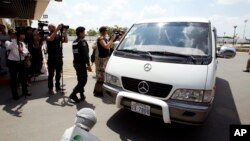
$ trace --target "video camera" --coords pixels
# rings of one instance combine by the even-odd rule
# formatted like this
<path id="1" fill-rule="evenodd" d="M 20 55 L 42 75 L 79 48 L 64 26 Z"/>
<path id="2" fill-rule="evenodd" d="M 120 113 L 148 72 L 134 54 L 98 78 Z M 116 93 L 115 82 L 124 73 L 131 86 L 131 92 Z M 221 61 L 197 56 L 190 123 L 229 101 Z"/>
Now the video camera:
<path id="1" fill-rule="evenodd" d="M 65 29 L 69 29 L 69 25 L 60 24 L 62 25 L 62 28 L 59 30 L 63 31 Z"/>
<path id="2" fill-rule="evenodd" d="M 116 35 L 116 37 L 114 41 L 116 41 L 117 40 L 119 35 L 123 35 L 124 34 L 123 31 L 119 30 L 120 29 L 117 29 L 113 30 L 112 36 Z"/>
<path id="3" fill-rule="evenodd" d="M 48 21 L 38 21 L 38 28 L 43 28 L 44 26 L 48 26 Z"/>
<path id="4" fill-rule="evenodd" d="M 48 26 L 48 21 L 38 21 L 38 30 L 42 38 L 45 39 L 46 36 L 48 36 L 49 32 L 48 30 L 44 30 L 44 26 Z"/>

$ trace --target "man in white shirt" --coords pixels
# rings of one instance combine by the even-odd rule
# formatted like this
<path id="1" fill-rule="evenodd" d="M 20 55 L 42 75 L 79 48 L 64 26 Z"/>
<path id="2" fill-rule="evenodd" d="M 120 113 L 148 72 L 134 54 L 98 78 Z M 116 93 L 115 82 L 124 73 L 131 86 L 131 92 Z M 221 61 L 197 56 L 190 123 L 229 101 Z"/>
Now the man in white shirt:
<path id="1" fill-rule="evenodd" d="M 9 52 L 8 57 L 8 63 L 9 68 L 11 85 L 12 95 L 14 100 L 18 100 L 19 98 L 19 96 L 17 90 L 18 79 L 21 81 L 22 85 L 22 93 L 25 97 L 30 95 L 32 94 L 28 93 L 27 86 L 27 72 L 25 66 L 25 58 L 29 53 L 24 42 L 23 41 L 25 37 L 24 33 L 22 32 L 18 33 L 13 33 L 13 39 L 11 43 L 6 43 L 6 48 Z"/>

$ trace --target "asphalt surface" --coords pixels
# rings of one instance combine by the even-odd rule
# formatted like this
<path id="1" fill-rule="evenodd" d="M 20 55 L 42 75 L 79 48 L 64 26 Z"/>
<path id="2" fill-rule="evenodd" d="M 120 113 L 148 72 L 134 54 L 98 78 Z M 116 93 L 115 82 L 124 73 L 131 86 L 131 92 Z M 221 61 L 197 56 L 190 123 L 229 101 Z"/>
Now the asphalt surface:
<path id="1" fill-rule="evenodd" d="M 216 84 L 216 94 L 214 104 L 212 109 L 205 124 L 201 126 L 188 126 L 174 123 L 169 125 L 163 123 L 162 119 L 152 118 L 137 114 L 127 110 L 118 109 L 103 98 L 93 97 L 93 90 L 95 82 L 94 73 L 89 73 L 88 82 L 85 88 L 86 101 L 79 104 L 73 104 L 68 101 L 68 97 L 77 81 L 74 72 L 72 65 L 71 60 L 66 60 L 64 64 L 65 70 L 64 84 L 66 95 L 57 94 L 52 96 L 48 95 L 47 81 L 34 82 L 29 89 L 33 95 L 26 99 L 23 97 L 17 101 L 11 100 L 10 86 L 0 86 L 0 141 L 53 141 L 60 140 L 64 130 L 72 126 L 74 122 L 75 114 L 78 110 L 84 107 L 89 107 L 94 109 L 97 114 L 97 123 L 91 131 L 95 135 L 102 141 L 180 141 L 229 141 L 229 124 L 250 124 L 250 92 L 249 88 L 250 80 L 250 73 L 241 72 L 245 67 L 248 57 L 247 53 L 238 53 L 234 59 L 219 59 Z"/>

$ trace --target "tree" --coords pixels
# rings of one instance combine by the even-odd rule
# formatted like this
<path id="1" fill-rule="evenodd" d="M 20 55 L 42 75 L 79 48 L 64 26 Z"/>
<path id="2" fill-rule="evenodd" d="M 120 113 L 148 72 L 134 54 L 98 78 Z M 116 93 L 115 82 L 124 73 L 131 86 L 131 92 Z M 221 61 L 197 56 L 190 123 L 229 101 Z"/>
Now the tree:
<path id="1" fill-rule="evenodd" d="M 87 31 L 87 35 L 90 36 L 95 36 L 99 33 L 95 30 L 93 29 L 89 29 L 91 30 Z"/>
<path id="2" fill-rule="evenodd" d="M 75 30 L 76 29 L 70 28 L 69 27 L 68 32 L 69 36 L 75 36 L 76 35 Z"/>
<path id="3" fill-rule="evenodd" d="M 126 27 L 121 27 L 117 25 L 112 26 L 114 27 L 109 27 L 108 30 L 108 35 L 111 36 L 115 33 L 113 32 L 119 31 L 123 31 L 125 33 L 126 32 L 128 28 Z"/>
<path id="4" fill-rule="evenodd" d="M 125 32 L 129 29 L 126 27 L 121 27 L 117 25 L 112 26 L 114 27 L 108 27 L 108 34 L 109 36 L 113 35 L 115 31 L 121 31 Z M 87 35 L 90 36 L 97 36 L 99 33 L 99 29 L 97 28 L 95 29 L 91 29 L 87 31 Z"/>

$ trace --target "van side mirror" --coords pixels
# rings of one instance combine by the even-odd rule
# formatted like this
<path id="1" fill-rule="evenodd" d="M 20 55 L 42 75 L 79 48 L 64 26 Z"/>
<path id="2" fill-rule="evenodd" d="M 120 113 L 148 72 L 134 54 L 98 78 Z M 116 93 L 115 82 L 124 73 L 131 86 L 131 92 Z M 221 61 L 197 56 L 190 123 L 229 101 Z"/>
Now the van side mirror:
<path id="1" fill-rule="evenodd" d="M 217 53 L 217 57 L 222 58 L 230 59 L 234 57 L 235 57 L 236 53 L 236 49 L 234 47 L 226 46 L 222 46 L 218 52 Z"/>

